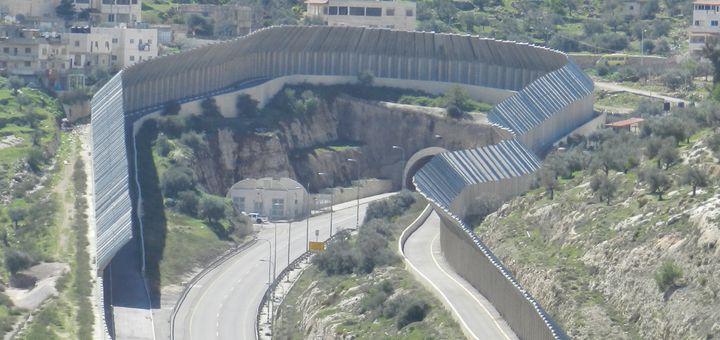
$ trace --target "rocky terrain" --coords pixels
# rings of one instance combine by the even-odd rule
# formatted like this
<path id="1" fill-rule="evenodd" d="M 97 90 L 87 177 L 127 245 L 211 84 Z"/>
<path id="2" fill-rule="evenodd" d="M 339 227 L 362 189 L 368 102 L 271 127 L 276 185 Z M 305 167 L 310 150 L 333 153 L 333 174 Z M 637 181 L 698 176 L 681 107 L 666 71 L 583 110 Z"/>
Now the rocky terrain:
<path id="1" fill-rule="evenodd" d="M 322 99 L 316 111 L 280 122 L 277 130 L 260 132 L 225 128 L 219 129 L 217 134 L 208 135 L 209 150 L 201 154 L 194 170 L 209 192 L 224 195 L 226 190 L 238 180 L 249 177 L 284 176 L 299 179 L 301 183 L 311 182 L 311 189 L 326 186 L 332 183 L 318 183 L 321 179 L 314 175 L 318 172 L 332 173 L 336 185 L 347 185 L 358 175 L 354 166 L 346 162 L 347 157 L 359 159 L 359 176 L 367 178 L 392 178 L 399 188 L 401 178 L 402 154 L 391 145 L 400 145 L 405 149 L 407 158 L 420 149 L 432 146 L 442 146 L 449 149 L 456 149 L 496 143 L 510 137 L 508 133 L 479 121 L 450 119 L 441 113 L 445 110 L 364 100 L 342 95 L 331 100 Z"/>
<path id="2" fill-rule="evenodd" d="M 720 246 L 720 193 L 717 180 L 720 169 L 716 160 L 704 145 L 708 133 L 701 133 L 700 137 L 679 149 L 684 164 L 675 164 L 667 171 L 674 183 L 662 201 L 649 193 L 646 186 L 638 181 L 636 172 L 610 172 L 610 176 L 618 185 L 617 195 L 608 205 L 595 198 L 590 188 L 590 175 L 586 169 L 569 180 L 562 180 L 553 200 L 543 189 L 538 189 L 507 203 L 488 217 L 476 230 L 483 240 L 502 260 L 520 281 L 563 327 L 570 336 L 576 339 L 713 339 L 720 337 Z M 692 188 L 677 183 L 680 171 L 689 161 L 699 164 L 709 173 L 710 185 L 692 196 Z M 673 263 L 681 272 L 667 288 L 660 288 L 658 276 L 664 263 Z"/>

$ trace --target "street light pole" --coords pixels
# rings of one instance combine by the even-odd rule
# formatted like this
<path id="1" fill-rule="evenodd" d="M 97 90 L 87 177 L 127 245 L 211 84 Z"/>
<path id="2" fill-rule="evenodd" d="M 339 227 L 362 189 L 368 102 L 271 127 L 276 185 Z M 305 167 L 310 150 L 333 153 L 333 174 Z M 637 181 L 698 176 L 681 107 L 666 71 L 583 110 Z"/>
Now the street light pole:
<path id="1" fill-rule="evenodd" d="M 268 264 L 268 283 L 269 285 L 272 281 L 271 276 L 271 269 L 272 263 L 271 259 L 272 251 L 272 245 L 270 241 L 266 239 L 258 239 L 258 241 L 266 241 L 269 247 L 269 251 L 267 260 Z"/>
<path id="2" fill-rule="evenodd" d="M 312 209 L 310 206 L 310 190 L 309 192 L 310 186 L 310 181 L 308 181 L 307 190 L 307 201 L 306 206 L 308 207 L 307 211 L 308 213 L 306 221 L 306 252 L 309 251 L 309 225 L 310 219 L 312 215 Z"/>
<path id="3" fill-rule="evenodd" d="M 645 29 L 641 30 L 641 65 L 644 65 L 644 35 Z"/>
<path id="4" fill-rule="evenodd" d="M 353 163 L 355 163 L 356 167 L 356 220 L 356 228 L 359 228 L 359 202 L 360 196 L 359 189 L 360 191 L 359 182 L 359 164 L 357 160 L 353 158 L 348 158 L 347 161 Z"/>
<path id="5" fill-rule="evenodd" d="M 320 176 L 328 176 L 332 179 L 331 184 L 332 182 L 330 189 L 331 196 L 330 207 L 330 237 L 332 237 L 333 233 L 333 214 L 334 194 L 334 177 L 328 173 L 322 172 L 321 172 L 316 173 Z"/>
<path id="6" fill-rule="evenodd" d="M 401 151 L 402 155 L 401 175 L 401 190 L 403 190 L 405 189 L 404 172 L 405 168 L 404 170 L 406 160 L 405 155 L 405 149 L 402 147 L 397 145 L 393 145 L 392 148 L 393 149 L 398 149 Z"/>

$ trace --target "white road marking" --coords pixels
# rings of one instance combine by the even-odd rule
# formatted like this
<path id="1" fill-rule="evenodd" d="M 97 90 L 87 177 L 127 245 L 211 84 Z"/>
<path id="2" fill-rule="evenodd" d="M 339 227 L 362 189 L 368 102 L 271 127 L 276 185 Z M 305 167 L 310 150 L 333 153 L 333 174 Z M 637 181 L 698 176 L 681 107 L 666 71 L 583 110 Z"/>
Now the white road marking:
<path id="1" fill-rule="evenodd" d="M 442 268 L 436 258 L 432 250 L 433 245 L 437 240 L 440 234 L 438 233 L 433 239 L 430 244 L 430 253 L 433 260 L 438 269 L 439 269 L 449 278 L 454 282 L 476 301 L 490 317 L 493 321 L 493 322 L 505 337 L 508 340 L 512 339 L 504 330 L 491 313 L 477 297 L 472 292 L 467 289 L 458 281 Z"/>

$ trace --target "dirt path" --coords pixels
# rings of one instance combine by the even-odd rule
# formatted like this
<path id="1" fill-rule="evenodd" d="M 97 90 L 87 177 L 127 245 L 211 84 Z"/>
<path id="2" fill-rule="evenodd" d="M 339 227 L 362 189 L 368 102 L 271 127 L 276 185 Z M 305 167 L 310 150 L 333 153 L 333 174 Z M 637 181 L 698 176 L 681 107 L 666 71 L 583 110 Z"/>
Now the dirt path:
<path id="1" fill-rule="evenodd" d="M 60 202 L 58 230 L 57 249 L 56 257 L 60 258 L 71 246 L 70 237 L 72 234 L 72 217 L 75 213 L 74 204 L 74 194 L 72 179 L 74 164 L 79 157 L 77 148 L 78 140 L 76 130 L 70 133 L 71 137 L 68 147 L 70 149 L 68 159 L 58 160 L 62 162 L 62 167 L 59 180 L 53 189 L 53 193 L 58 197 Z"/>

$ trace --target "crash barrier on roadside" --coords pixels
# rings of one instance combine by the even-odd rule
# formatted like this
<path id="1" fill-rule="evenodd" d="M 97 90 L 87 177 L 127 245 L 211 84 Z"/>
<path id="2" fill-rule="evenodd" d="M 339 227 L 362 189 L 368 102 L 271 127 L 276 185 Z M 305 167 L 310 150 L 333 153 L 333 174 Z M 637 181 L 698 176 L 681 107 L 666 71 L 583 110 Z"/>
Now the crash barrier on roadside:
<path id="1" fill-rule="evenodd" d="M 275 290 L 280 282 L 295 268 L 302 262 L 310 258 L 317 253 L 309 251 L 306 251 L 292 262 L 280 272 L 278 276 L 272 281 L 262 298 L 257 310 L 257 315 L 255 327 L 256 331 L 256 337 L 259 339 L 261 335 L 260 332 L 260 324 L 262 311 L 269 302 L 269 298 L 273 295 Z M 349 228 L 338 231 L 335 235 L 324 241 L 326 247 L 334 240 L 341 237 L 346 237 L 356 230 L 355 228 Z M 270 321 L 274 323 L 274 320 Z"/>

